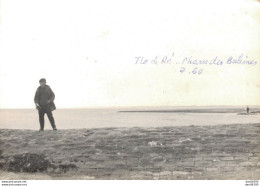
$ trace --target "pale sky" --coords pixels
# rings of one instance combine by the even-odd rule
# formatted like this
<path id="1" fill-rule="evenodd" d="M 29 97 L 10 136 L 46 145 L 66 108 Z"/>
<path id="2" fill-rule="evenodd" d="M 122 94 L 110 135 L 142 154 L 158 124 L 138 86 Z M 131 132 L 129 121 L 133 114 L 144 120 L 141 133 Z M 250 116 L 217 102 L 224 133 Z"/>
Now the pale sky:
<path id="1" fill-rule="evenodd" d="M 83 0 L 1 0 L 0 45 L 0 108 L 34 108 L 33 98 L 40 78 L 46 78 L 56 96 L 55 102 L 58 108 L 98 107 L 107 106 L 153 106 L 226 105 L 260 105 L 260 24 L 260 2 L 251 0 L 197 1 L 131 0 L 132 1 L 106 0 L 87 1 Z M 157 56 L 161 57 L 166 56 L 171 57 L 174 52 L 173 61 L 182 61 L 185 57 L 197 59 L 213 59 L 217 56 L 225 62 L 231 56 L 237 60 L 243 53 L 243 59 L 257 61 L 256 65 L 205 65 L 147 64 L 143 65 L 135 64 L 137 56 L 142 56 L 151 60 Z M 200 75 L 190 73 L 195 67 L 204 71 Z M 179 73 L 181 66 L 187 70 L 183 73 Z"/>

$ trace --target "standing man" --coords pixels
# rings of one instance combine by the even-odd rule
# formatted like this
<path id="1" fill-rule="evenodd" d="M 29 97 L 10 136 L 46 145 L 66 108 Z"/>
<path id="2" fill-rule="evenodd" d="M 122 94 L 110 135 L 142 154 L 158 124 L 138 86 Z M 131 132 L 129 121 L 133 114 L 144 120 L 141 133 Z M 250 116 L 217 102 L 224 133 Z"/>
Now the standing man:
<path id="1" fill-rule="evenodd" d="M 40 127 L 40 131 L 44 131 L 44 117 L 45 113 L 46 113 L 53 129 L 53 130 L 57 130 L 55 123 L 54 118 L 52 114 L 52 111 L 56 109 L 54 102 L 53 102 L 55 98 L 55 95 L 51 89 L 50 86 L 46 85 L 46 79 L 43 78 L 39 80 L 40 86 L 37 88 L 34 99 L 35 104 L 38 111 L 39 117 Z"/>

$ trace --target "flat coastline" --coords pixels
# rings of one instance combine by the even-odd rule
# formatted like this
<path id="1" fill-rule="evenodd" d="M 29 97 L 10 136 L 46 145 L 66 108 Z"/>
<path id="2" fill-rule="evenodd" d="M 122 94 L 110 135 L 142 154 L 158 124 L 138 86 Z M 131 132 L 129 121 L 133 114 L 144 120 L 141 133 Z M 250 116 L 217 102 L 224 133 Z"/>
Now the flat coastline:
<path id="1" fill-rule="evenodd" d="M 190 179 L 194 180 L 199 179 L 260 179 L 260 123 L 246 124 L 231 124 L 200 126 L 195 125 L 187 126 L 151 127 L 137 127 L 125 128 L 121 127 L 105 128 L 79 129 L 70 129 L 54 131 L 48 130 L 41 132 L 33 130 L 7 129 L 0 129 L 0 142 L 1 156 L 0 161 L 1 179 L 150 179 Z"/>

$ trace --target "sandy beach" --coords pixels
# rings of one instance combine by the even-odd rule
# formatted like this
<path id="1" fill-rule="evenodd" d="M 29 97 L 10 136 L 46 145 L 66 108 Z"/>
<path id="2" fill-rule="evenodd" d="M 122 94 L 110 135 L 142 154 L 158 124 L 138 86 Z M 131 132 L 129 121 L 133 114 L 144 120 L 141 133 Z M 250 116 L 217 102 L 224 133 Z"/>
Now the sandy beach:
<path id="1" fill-rule="evenodd" d="M 260 179 L 260 123 L 256 124 L 210 125 L 212 126 L 193 126 L 145 127 L 121 128 L 123 127 L 107 128 L 79 129 L 71 129 L 54 131 L 50 130 L 39 132 L 34 130 L 4 129 L 0 129 L 0 138 L 1 160 L 0 158 L 1 179 L 190 179 L 194 180 L 199 179 Z"/>
<path id="2" fill-rule="evenodd" d="M 243 107 L 138 107 L 134 108 L 130 107 L 124 108 L 117 108 L 87 109 L 56 109 L 53 113 L 58 129 L 80 129 L 84 128 L 88 129 L 97 128 L 106 128 L 110 127 L 117 128 L 145 127 L 149 128 L 154 127 L 185 126 L 196 125 L 203 126 L 227 124 L 238 124 L 259 123 L 260 119 L 260 114 L 255 113 L 260 111 L 260 107 L 253 108 L 249 109 L 251 114 L 247 115 Z M 0 109 L 0 129 L 22 129 L 35 130 L 39 129 L 38 114 L 36 109 Z M 45 129 L 52 129 L 46 115 L 46 120 Z"/>

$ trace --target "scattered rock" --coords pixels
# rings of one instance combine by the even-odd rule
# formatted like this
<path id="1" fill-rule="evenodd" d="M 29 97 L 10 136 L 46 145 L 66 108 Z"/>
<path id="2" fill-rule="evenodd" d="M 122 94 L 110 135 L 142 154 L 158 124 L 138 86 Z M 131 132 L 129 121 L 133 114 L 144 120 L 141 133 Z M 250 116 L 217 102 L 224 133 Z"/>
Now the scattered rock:
<path id="1" fill-rule="evenodd" d="M 50 160 L 46 160 L 44 156 L 42 155 L 26 153 L 25 154 L 21 154 L 12 156 L 13 157 L 6 158 L 4 166 L 1 168 L 9 171 L 18 172 L 42 172 L 47 170 L 47 168 L 52 167 L 54 166 L 48 161 Z"/>
<path id="2" fill-rule="evenodd" d="M 59 164 L 60 171 L 64 173 L 68 172 L 69 171 L 77 171 L 77 166 L 74 164 L 61 164 L 60 166 Z"/>

